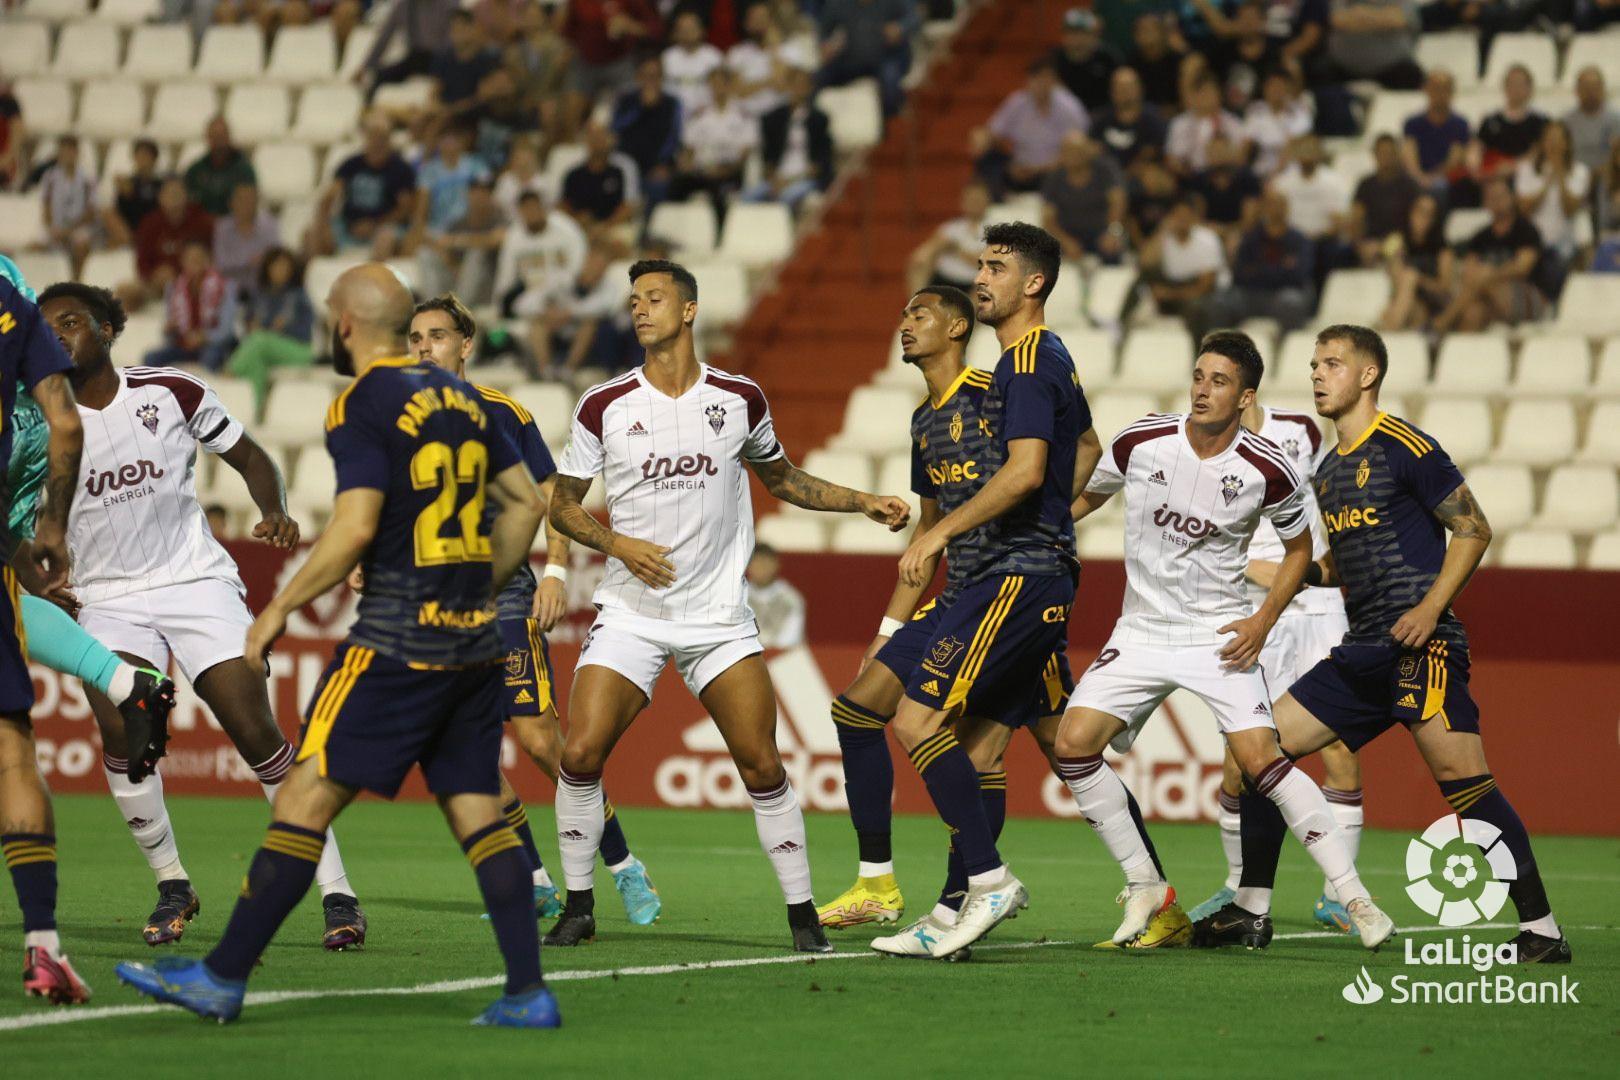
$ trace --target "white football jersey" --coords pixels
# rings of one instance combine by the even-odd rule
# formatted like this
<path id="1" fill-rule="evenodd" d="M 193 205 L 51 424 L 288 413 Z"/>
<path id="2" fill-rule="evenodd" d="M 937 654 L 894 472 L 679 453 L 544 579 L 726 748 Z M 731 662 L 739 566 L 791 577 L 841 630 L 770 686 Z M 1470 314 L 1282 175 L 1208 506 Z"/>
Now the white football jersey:
<path id="1" fill-rule="evenodd" d="M 650 386 L 640 368 L 589 390 L 576 407 L 569 444 L 559 464 L 560 473 L 581 479 L 603 478 L 612 530 L 619 534 L 669 547 L 677 581 L 668 588 L 655 590 L 637 579 L 620 560 L 608 559 L 606 574 L 592 597 L 598 607 L 627 609 L 653 618 L 728 626 L 753 618 L 747 602 L 744 575 L 755 541 L 746 462 L 766 462 L 782 456 L 764 394 L 755 382 L 701 365 L 697 384 L 674 400 Z"/>
<path id="2" fill-rule="evenodd" d="M 215 393 L 201 380 L 172 368 L 131 367 L 119 370 L 120 389 L 105 409 L 78 408 L 85 435 L 78 482 L 68 530 L 72 584 L 82 604 L 89 604 L 158 587 L 211 578 L 227 580 L 242 588 L 236 565 L 213 536 L 196 494 L 195 471 L 198 444 L 217 454 L 227 451 L 241 439 L 244 427 L 227 413 Z"/>
<path id="3" fill-rule="evenodd" d="M 1279 447 L 1304 482 L 1307 517 L 1312 535 L 1312 558 L 1319 559 L 1328 552 L 1327 539 L 1311 480 L 1323 455 L 1333 449 L 1324 445 L 1321 432 L 1313 417 L 1301 413 L 1262 407 L 1262 423 L 1257 433 Z M 1327 613 L 1344 613 L 1343 596 L 1337 588 L 1307 587 L 1298 594 L 1284 612 Z M 1281 561 L 1284 554 L 1282 540 L 1269 520 L 1262 519 L 1250 545 L 1249 556 L 1251 560 Z M 1267 590 L 1251 583 L 1249 589 L 1251 600 L 1258 606 L 1265 598 Z"/>
<path id="4" fill-rule="evenodd" d="M 1217 629 L 1254 611 L 1244 583 L 1250 542 L 1262 517 L 1270 518 L 1281 536 L 1292 539 L 1307 529 L 1304 485 L 1279 448 L 1245 429 L 1223 453 L 1201 460 L 1185 437 L 1185 415 L 1155 413 L 1123 429 L 1105 451 L 1086 490 L 1099 493 L 1124 492 L 1126 525 L 1126 593 L 1114 640 L 1156 646 L 1199 646 L 1224 641 Z"/>

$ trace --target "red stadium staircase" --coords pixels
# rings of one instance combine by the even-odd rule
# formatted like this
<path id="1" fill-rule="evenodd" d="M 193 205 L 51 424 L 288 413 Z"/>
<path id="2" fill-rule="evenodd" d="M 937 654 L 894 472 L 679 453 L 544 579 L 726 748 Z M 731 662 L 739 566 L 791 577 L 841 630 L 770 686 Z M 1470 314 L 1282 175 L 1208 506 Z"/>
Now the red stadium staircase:
<path id="1" fill-rule="evenodd" d="M 864 167 L 848 178 L 825 213 L 821 228 L 804 238 L 781 270 L 774 288 L 760 299 L 737 330 L 731 363 L 764 386 L 770 396 L 777 432 L 797 460 L 840 430 L 847 395 L 883 367 L 903 302 L 908 255 L 942 222 L 956 213 L 962 186 L 971 175 L 968 136 L 1024 78 L 1028 62 L 1054 47 L 1064 5 L 1053 0 L 1006 0 L 978 9 L 944 49 L 922 86 L 913 91 L 903 114 L 889 123 L 884 140 L 872 150 Z"/>

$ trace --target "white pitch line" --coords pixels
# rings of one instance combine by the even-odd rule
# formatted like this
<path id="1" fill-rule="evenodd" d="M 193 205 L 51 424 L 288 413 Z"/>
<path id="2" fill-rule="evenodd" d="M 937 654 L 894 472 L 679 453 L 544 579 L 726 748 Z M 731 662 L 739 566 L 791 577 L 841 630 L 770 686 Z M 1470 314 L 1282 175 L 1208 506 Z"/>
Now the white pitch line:
<path id="1" fill-rule="evenodd" d="M 805 965 L 837 960 L 871 959 L 883 955 L 869 950 L 830 953 L 812 957 L 798 954 L 726 959 L 692 963 L 552 972 L 546 976 L 548 982 L 582 981 L 782 965 Z M 411 996 L 451 993 L 502 986 L 504 978 L 493 976 L 432 982 L 400 987 L 250 992 L 244 1001 L 248 1007 L 299 1001 L 348 998 Z M 139 1004 L 86 1008 L 64 1008 L 0 1018 L 0 1033 L 88 1021 L 176 1011 L 176 1007 L 164 1004 Z M 1039 940 L 1020 942 L 992 943 L 975 946 L 975 951 L 1021 951 L 1081 945 L 1073 940 Z M 1453 929 L 1479 930 L 1516 928 L 1516 923 L 1485 923 L 1466 928 L 1449 928 L 1436 925 L 1397 928 L 1399 934 L 1421 934 Z M 1274 940 L 1330 939 L 1350 936 L 1328 931 L 1302 931 L 1275 934 Z M 1582 926 L 1566 928 L 1584 931 L 1614 931 L 1620 926 Z"/>

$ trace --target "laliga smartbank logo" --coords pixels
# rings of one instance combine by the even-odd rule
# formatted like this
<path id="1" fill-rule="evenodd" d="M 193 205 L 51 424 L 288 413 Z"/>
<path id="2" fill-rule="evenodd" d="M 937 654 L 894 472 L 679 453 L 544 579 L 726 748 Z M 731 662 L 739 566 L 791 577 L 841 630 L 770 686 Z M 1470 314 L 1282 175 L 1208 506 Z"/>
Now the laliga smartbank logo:
<path id="1" fill-rule="evenodd" d="M 1411 840 L 1406 851 L 1407 894 L 1422 912 L 1437 918 L 1442 927 L 1462 927 L 1493 918 L 1502 910 L 1508 897 L 1508 883 L 1516 879 L 1516 864 L 1497 828 L 1483 821 L 1450 815 L 1434 821 L 1419 838 Z"/>

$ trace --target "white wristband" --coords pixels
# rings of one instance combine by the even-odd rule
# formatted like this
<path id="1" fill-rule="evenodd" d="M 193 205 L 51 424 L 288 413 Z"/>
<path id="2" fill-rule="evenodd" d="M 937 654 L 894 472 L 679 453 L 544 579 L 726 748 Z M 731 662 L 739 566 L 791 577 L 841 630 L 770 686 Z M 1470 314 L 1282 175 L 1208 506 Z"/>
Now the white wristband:
<path id="1" fill-rule="evenodd" d="M 881 621 L 878 636 L 887 637 L 891 637 L 900 629 L 905 625 L 903 621 L 885 616 Z"/>
<path id="2" fill-rule="evenodd" d="M 568 567 L 558 564 L 548 564 L 543 573 L 543 578 L 553 578 L 566 582 L 568 574 Z"/>

